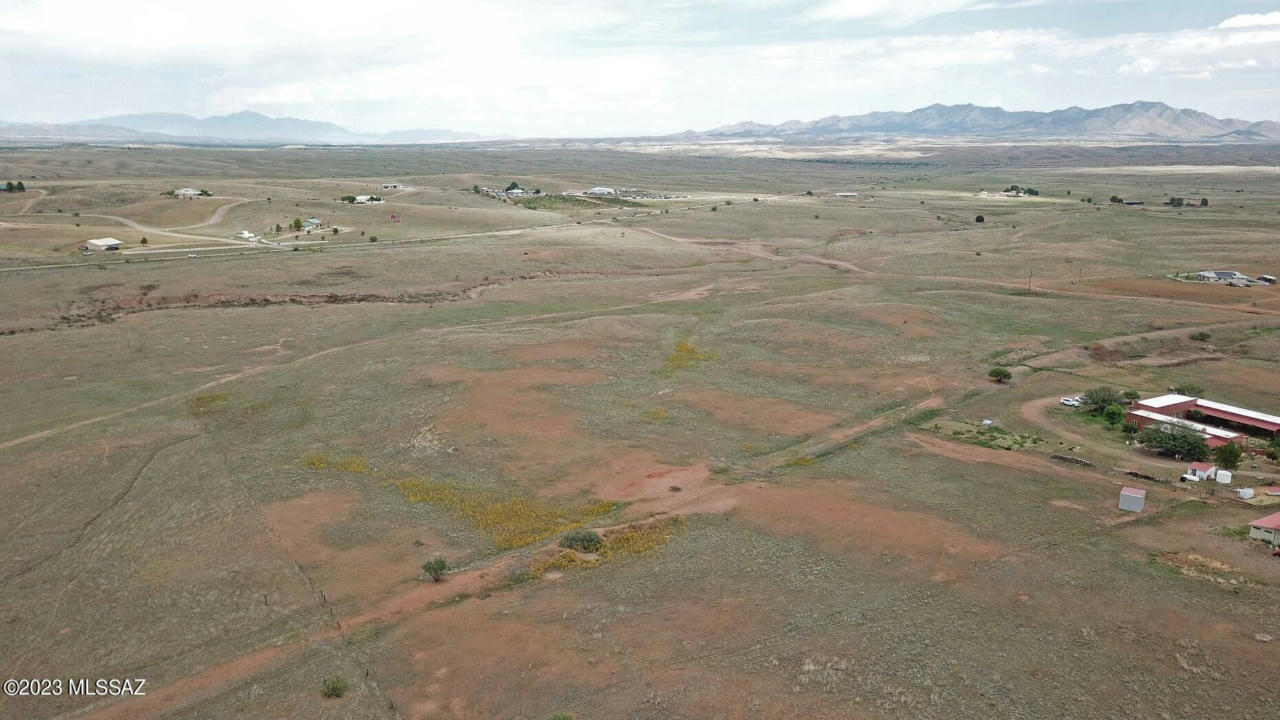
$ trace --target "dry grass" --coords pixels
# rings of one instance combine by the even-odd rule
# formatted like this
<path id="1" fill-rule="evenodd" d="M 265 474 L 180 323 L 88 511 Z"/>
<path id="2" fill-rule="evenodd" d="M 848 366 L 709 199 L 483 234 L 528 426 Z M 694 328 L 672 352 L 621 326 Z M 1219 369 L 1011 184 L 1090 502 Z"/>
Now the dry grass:
<path id="1" fill-rule="evenodd" d="M 210 394 L 198 395 L 187 400 L 187 407 L 190 413 L 194 416 L 202 416 L 216 411 L 224 407 L 227 401 L 227 395 L 224 393 L 214 393 Z"/>
<path id="2" fill-rule="evenodd" d="M 607 560 L 627 556 L 640 556 L 648 553 L 668 542 L 684 525 L 684 519 L 680 517 L 671 517 L 651 522 L 633 524 L 611 532 L 605 536 L 605 544 L 600 553 L 601 557 Z"/>
<path id="3" fill-rule="evenodd" d="M 718 359 L 713 352 L 699 350 L 691 343 L 685 340 L 678 341 L 673 350 L 665 359 L 664 370 L 670 372 L 687 368 L 695 363 L 712 361 Z"/>
<path id="4" fill-rule="evenodd" d="M 534 543 L 582 525 L 615 509 L 616 505 L 605 501 L 595 501 L 580 505 L 558 505 L 536 498 L 474 490 L 444 482 L 407 479 L 392 483 L 406 500 L 417 503 L 429 503 L 442 508 L 490 538 L 500 549 L 510 549 Z"/>
<path id="5" fill-rule="evenodd" d="M 334 457 L 319 453 L 307 455 L 303 460 L 303 464 L 308 467 L 319 470 L 330 469 L 361 474 L 368 474 L 372 469 L 367 459 L 361 455 L 351 454 Z"/>

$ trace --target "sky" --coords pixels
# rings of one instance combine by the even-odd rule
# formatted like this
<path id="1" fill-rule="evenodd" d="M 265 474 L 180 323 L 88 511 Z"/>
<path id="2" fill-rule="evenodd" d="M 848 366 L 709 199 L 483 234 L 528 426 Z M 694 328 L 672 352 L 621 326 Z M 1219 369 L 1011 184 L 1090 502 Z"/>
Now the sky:
<path id="1" fill-rule="evenodd" d="M 137 0 L 0 0 L 0 121 L 67 122 L 136 112 L 179 112 L 203 117 L 245 110 L 334 122 L 358 133 L 429 127 L 524 137 L 638 136 L 709 128 L 746 120 L 771 123 L 963 102 L 1040 111 L 1150 100 L 1248 120 L 1280 120 L 1280 3 L 1247 0 L 734 0 L 618 2 L 566 0 L 441 2 L 430 0 L 379 0 L 367 4 L 284 0 L 235 0 L 169 4 Z"/>

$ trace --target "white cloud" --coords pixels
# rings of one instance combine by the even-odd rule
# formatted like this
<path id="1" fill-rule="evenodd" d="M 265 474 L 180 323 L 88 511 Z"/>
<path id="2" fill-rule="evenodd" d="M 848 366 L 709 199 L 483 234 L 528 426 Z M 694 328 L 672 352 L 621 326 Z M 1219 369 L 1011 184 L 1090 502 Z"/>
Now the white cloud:
<path id="1" fill-rule="evenodd" d="M 1218 24 L 1215 28 L 1224 29 L 1265 26 L 1273 26 L 1280 25 L 1280 11 L 1274 11 L 1272 12 L 1257 14 L 1244 14 L 1231 17 Z"/>

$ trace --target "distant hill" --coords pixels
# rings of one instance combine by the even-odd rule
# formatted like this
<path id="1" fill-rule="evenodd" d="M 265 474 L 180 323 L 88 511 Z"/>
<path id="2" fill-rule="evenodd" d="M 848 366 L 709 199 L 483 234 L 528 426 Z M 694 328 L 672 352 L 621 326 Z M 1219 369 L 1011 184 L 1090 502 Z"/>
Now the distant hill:
<path id="1" fill-rule="evenodd" d="M 1280 124 L 1271 121 L 1253 122 L 1231 119 L 1220 119 L 1196 110 L 1174 108 L 1159 102 L 1136 102 L 1095 109 L 1075 107 L 1048 112 L 1008 111 L 998 107 L 983 107 L 970 104 L 949 106 L 937 104 L 907 112 L 879 112 L 850 116 L 832 116 L 808 122 L 795 120 L 775 125 L 741 122 L 700 132 L 692 131 L 681 134 L 688 138 L 769 138 L 786 139 L 837 138 L 864 135 L 971 136 L 994 138 L 1130 139 L 1269 141 L 1280 140 Z"/>
<path id="2" fill-rule="evenodd" d="M 0 122 L 0 140 L 35 142 L 88 142 L 197 144 L 201 145 L 274 144 L 348 145 L 355 144 L 406 144 L 471 141 L 485 138 L 480 135 L 443 129 L 413 129 L 381 134 L 358 134 L 332 123 L 293 118 L 274 118 L 255 112 L 243 111 L 227 115 L 201 118 L 177 113 L 147 113 L 113 116 L 62 124 Z"/>
<path id="3" fill-rule="evenodd" d="M 332 123 L 290 118 L 274 118 L 255 112 L 243 111 L 228 115 L 199 118 L 187 115 L 168 113 L 149 113 L 124 115 L 87 120 L 75 124 L 119 127 L 140 132 L 178 137 L 190 137 L 237 141 L 284 142 L 328 144 L 344 144 L 361 142 L 360 136 Z"/>

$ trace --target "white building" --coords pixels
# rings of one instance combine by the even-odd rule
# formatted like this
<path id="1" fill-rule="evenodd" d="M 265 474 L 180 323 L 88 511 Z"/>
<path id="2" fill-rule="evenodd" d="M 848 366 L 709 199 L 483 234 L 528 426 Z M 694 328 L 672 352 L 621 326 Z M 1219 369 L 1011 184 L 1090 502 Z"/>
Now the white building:
<path id="1" fill-rule="evenodd" d="M 401 183 L 384 183 L 380 185 L 380 190 L 394 190 L 407 189 L 407 186 Z"/>
<path id="2" fill-rule="evenodd" d="M 1211 271 L 1202 271 L 1197 274 L 1197 279 L 1208 282 L 1229 282 L 1233 281 L 1246 282 L 1250 281 L 1249 277 L 1237 271 L 1231 270 L 1215 270 Z"/>
<path id="3" fill-rule="evenodd" d="M 173 193 L 175 197 L 182 198 L 202 197 L 202 192 L 198 189 L 187 187 L 176 189 Z"/>
<path id="4" fill-rule="evenodd" d="M 94 239 L 87 241 L 87 246 L 96 250 L 119 250 L 122 246 L 122 242 L 113 238 L 108 237 L 106 238 Z"/>
<path id="5" fill-rule="evenodd" d="M 585 190 L 583 194 L 588 195 L 614 195 L 618 193 L 614 188 L 608 187 L 594 187 Z"/>

